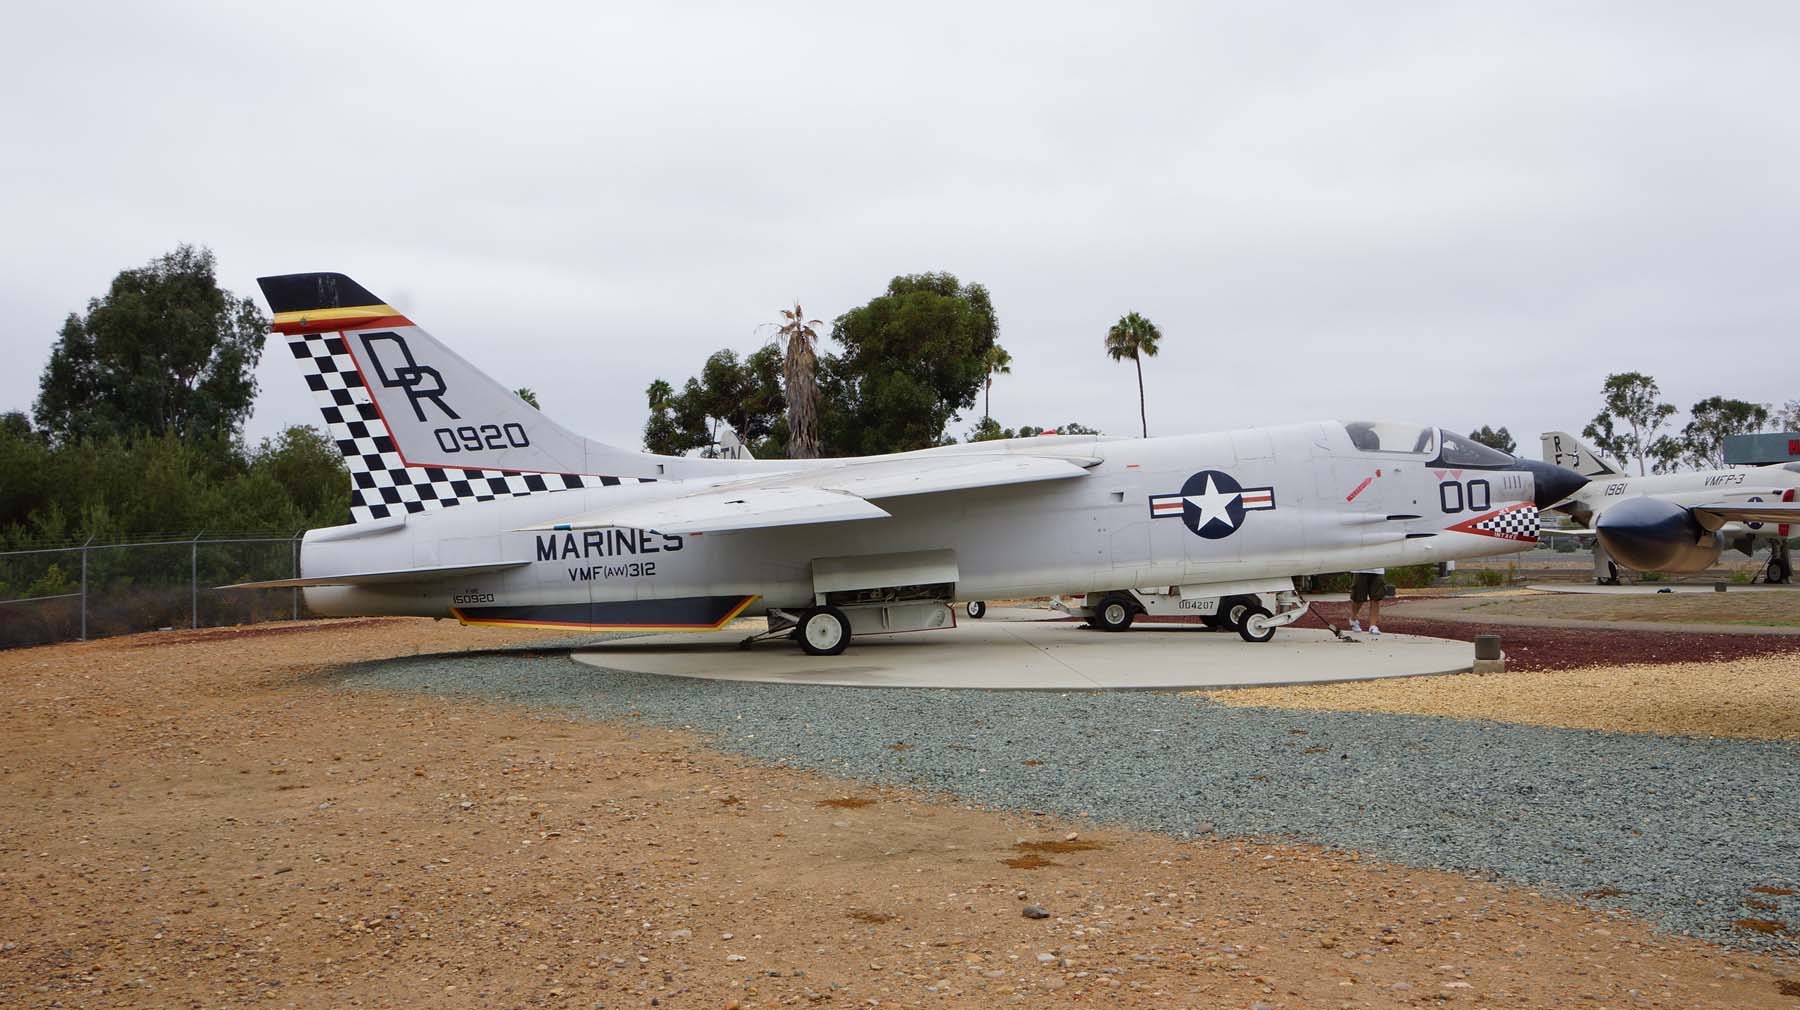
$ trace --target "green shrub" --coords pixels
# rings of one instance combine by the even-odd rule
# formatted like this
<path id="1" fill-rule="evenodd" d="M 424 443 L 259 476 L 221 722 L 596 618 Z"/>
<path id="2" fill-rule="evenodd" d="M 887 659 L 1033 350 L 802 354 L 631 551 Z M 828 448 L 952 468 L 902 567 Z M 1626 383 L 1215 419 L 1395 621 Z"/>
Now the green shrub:
<path id="1" fill-rule="evenodd" d="M 1506 584 L 1507 578 L 1504 572 L 1493 569 L 1481 569 L 1475 573 L 1477 585 L 1488 587 L 1496 587 Z"/>
<path id="2" fill-rule="evenodd" d="M 1657 572 L 1644 572 L 1639 574 L 1639 582 L 1655 583 L 1666 581 L 1666 577 L 1663 573 Z"/>
<path id="3" fill-rule="evenodd" d="M 71 578 L 57 564 L 51 564 L 43 576 L 29 586 L 23 595 L 26 598 L 32 598 L 61 595 L 77 591 L 80 586 L 79 582 Z"/>
<path id="4" fill-rule="evenodd" d="M 1415 565 L 1389 568 L 1383 578 L 1390 584 L 1400 588 L 1418 588 L 1433 585 L 1437 578 L 1437 566 L 1434 562 Z"/>
<path id="5" fill-rule="evenodd" d="M 1311 587 L 1308 592 L 1317 594 L 1349 592 L 1353 577 L 1348 573 L 1331 573 L 1311 576 Z"/>
<path id="6" fill-rule="evenodd" d="M 1751 571 L 1740 569 L 1730 573 L 1730 581 L 1734 583 L 1750 583 L 1754 577 Z"/>

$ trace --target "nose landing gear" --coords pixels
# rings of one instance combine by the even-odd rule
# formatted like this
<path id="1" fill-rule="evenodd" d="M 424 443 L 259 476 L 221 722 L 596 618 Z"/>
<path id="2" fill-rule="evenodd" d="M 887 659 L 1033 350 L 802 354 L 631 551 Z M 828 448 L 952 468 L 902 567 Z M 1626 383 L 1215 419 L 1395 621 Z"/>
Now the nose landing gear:
<path id="1" fill-rule="evenodd" d="M 1067 612 L 1085 619 L 1090 627 L 1105 631 L 1126 631 L 1138 614 L 1198 617 L 1209 629 L 1236 631 L 1246 642 L 1266 642 L 1272 639 L 1276 628 L 1292 623 L 1307 611 L 1309 603 L 1285 581 L 1254 591 L 1214 597 L 1195 595 L 1191 586 L 1185 598 L 1178 587 L 1126 590 L 1087 594 L 1083 605 L 1061 607 Z"/>
<path id="2" fill-rule="evenodd" d="M 1790 545 L 1784 541 L 1774 541 L 1771 546 L 1771 556 L 1765 571 L 1764 582 L 1771 584 L 1789 584 L 1793 576 L 1793 566 Z"/>
<path id="3" fill-rule="evenodd" d="M 1236 629 L 1241 638 L 1248 642 L 1259 643 L 1268 641 L 1273 638 L 1276 626 L 1269 611 L 1260 605 L 1246 607 Z"/>

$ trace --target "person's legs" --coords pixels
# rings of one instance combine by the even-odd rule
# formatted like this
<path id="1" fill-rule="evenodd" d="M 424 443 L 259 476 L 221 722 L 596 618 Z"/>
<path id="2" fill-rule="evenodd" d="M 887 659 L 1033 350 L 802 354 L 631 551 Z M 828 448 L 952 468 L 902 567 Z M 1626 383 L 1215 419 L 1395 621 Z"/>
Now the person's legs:
<path id="1" fill-rule="evenodd" d="M 1366 587 L 1367 575 L 1360 573 L 1353 574 L 1350 596 L 1349 624 L 1352 631 L 1360 631 L 1361 627 L 1359 619 L 1363 604 L 1367 598 Z"/>
<path id="2" fill-rule="evenodd" d="M 1378 631 L 1380 617 L 1379 616 L 1382 597 L 1385 593 L 1385 586 L 1378 581 L 1370 594 L 1368 603 L 1369 611 L 1369 627 L 1372 633 Z"/>

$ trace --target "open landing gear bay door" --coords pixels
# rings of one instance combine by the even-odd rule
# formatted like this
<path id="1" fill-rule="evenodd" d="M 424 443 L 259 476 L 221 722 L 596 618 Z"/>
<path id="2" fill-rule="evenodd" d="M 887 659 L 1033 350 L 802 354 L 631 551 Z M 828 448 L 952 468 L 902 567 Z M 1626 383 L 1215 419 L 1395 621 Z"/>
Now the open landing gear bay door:
<path id="1" fill-rule="evenodd" d="M 812 566 L 816 599 L 820 602 L 855 604 L 856 600 L 846 598 L 868 593 L 877 597 L 868 602 L 892 602 L 879 595 L 950 600 L 960 573 L 952 550 L 927 551 L 814 559 Z"/>

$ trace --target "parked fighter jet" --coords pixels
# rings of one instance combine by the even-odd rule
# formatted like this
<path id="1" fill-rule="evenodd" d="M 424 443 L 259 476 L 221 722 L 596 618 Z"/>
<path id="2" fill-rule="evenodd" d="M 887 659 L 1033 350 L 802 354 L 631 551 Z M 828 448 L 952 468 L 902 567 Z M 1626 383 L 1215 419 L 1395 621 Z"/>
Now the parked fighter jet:
<path id="1" fill-rule="evenodd" d="M 1435 428 L 1404 424 L 1327 422 L 1153 439 L 1053 436 L 957 445 L 878 457 L 797 461 L 655 456 L 584 440 L 529 407 L 366 289 L 339 273 L 263 277 L 260 285 L 352 474 L 352 523 L 306 534 L 299 578 L 256 585 L 305 587 L 308 606 L 322 615 L 448 615 L 465 623 L 583 628 L 716 629 L 743 613 L 767 615 L 771 635 L 788 635 L 811 654 L 837 654 L 853 635 L 919 630 L 953 625 L 949 601 L 1168 587 L 1195 597 L 1285 592 L 1282 613 L 1251 614 L 1259 629 L 1292 621 L 1303 613 L 1291 576 L 1507 553 L 1536 542 L 1539 504 L 1563 499 L 1581 480 L 1568 471 L 1498 452 Z"/>
<path id="2" fill-rule="evenodd" d="M 1565 500 L 1549 506 L 1570 516 L 1577 525 L 1563 532 L 1595 539 L 1595 579 L 1602 584 L 1618 584 L 1618 564 L 1637 571 L 1688 573 L 1710 568 L 1728 546 L 1752 557 L 1759 546 L 1768 544 L 1771 554 L 1765 581 L 1784 584 L 1792 579 L 1791 540 L 1800 529 L 1800 463 L 1633 477 L 1626 475 L 1567 432 L 1547 432 L 1540 435 L 1544 462 L 1572 469 L 1590 480 Z"/>

